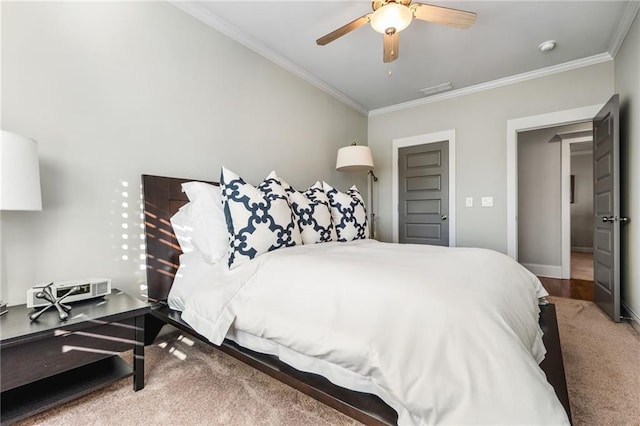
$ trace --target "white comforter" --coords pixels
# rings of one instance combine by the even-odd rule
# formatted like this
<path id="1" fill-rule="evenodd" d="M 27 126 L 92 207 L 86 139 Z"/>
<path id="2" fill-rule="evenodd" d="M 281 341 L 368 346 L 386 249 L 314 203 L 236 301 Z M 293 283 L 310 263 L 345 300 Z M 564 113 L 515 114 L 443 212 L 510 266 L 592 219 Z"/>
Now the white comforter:
<path id="1" fill-rule="evenodd" d="M 388 244 L 369 239 L 348 243 L 330 243 L 281 249 L 261 256 L 231 271 L 221 266 L 212 266 L 184 303 L 183 318 L 197 331 L 218 345 L 227 336 L 252 349 L 274 354 L 296 368 L 321 374 L 337 384 L 355 390 L 377 394 L 399 413 L 399 424 L 568 424 L 567 416 L 539 366 L 545 352 L 538 323 L 538 298 L 546 294 L 537 278 L 507 256 L 488 250 L 480 249 Z"/>

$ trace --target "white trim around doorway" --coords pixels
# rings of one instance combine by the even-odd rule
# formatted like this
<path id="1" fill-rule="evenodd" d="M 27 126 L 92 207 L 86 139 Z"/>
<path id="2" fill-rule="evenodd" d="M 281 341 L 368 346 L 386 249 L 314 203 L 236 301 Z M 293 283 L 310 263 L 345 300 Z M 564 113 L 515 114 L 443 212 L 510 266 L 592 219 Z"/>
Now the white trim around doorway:
<path id="1" fill-rule="evenodd" d="M 455 180 L 456 174 L 455 166 L 456 162 L 455 139 L 455 129 L 438 132 L 396 139 L 392 139 L 392 213 L 392 234 L 393 242 L 397 243 L 399 240 L 399 234 L 398 225 L 399 221 L 398 212 L 398 202 L 399 198 L 398 189 L 398 153 L 400 148 L 425 144 L 447 141 L 449 142 L 448 150 L 449 154 L 449 211 L 448 216 L 449 222 L 449 247 L 456 247 L 456 184 Z"/>
<path id="2" fill-rule="evenodd" d="M 573 143 L 590 142 L 594 139 L 591 137 L 562 139 L 561 144 L 561 239 L 561 251 L 562 261 L 560 278 L 565 279 L 571 278 L 571 214 L 570 197 L 571 155 L 570 145 Z M 590 155 L 590 152 L 585 153 Z"/>
<path id="3" fill-rule="evenodd" d="M 513 119 L 507 121 L 507 132 L 506 136 L 507 150 L 507 254 L 516 260 L 518 259 L 518 243 L 517 206 L 518 202 L 517 193 L 518 183 L 517 158 L 517 147 L 518 133 L 520 132 L 555 126 L 569 124 L 591 120 L 600 110 L 604 104 L 599 104 L 573 109 L 560 111 L 544 114 Z"/>

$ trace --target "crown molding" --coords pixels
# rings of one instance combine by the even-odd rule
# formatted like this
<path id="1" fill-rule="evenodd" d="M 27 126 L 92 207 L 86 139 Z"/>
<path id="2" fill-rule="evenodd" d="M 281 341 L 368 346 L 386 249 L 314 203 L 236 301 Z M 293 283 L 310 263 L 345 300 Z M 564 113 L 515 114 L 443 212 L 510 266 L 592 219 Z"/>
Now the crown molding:
<path id="1" fill-rule="evenodd" d="M 316 87 L 357 111 L 366 116 L 369 110 L 351 98 L 278 54 L 252 38 L 244 34 L 226 21 L 217 16 L 210 11 L 200 2 L 189 2 L 177 0 L 168 0 L 172 5 L 204 23 L 270 61 L 290 72 L 301 79 Z"/>
<path id="2" fill-rule="evenodd" d="M 608 51 L 611 56 L 615 58 L 634 20 L 640 9 L 640 1 L 630 1 L 625 10 L 622 20 L 621 20 L 615 35 L 612 41 Z"/>
<path id="3" fill-rule="evenodd" d="M 420 106 L 445 100 L 467 95 L 505 86 L 543 77 L 588 66 L 597 64 L 613 60 L 613 57 L 608 53 L 600 54 L 564 63 L 544 68 L 499 79 L 463 88 L 432 96 L 385 107 L 369 111 L 369 117 L 376 116 Z"/>
<path id="4" fill-rule="evenodd" d="M 242 32 L 210 11 L 200 2 L 194 2 L 178 0 L 167 0 L 174 6 L 272 62 L 366 116 L 371 117 L 416 107 L 522 82 L 613 60 L 624 40 L 640 8 L 640 1 L 636 0 L 629 2 L 607 53 L 600 54 L 536 70 L 454 90 L 448 92 L 376 109 L 370 110 L 348 96 L 275 52 Z"/>

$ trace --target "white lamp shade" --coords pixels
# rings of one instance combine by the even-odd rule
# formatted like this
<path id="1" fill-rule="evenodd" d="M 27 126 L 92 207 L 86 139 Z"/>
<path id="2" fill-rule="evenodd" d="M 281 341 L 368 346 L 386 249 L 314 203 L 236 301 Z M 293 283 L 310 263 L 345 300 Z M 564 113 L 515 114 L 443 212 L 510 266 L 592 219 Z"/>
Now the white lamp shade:
<path id="1" fill-rule="evenodd" d="M 362 146 L 353 145 L 341 148 L 338 151 L 336 165 L 336 170 L 344 172 L 359 172 L 368 171 L 374 168 L 373 157 L 370 148 L 367 146 Z"/>
<path id="2" fill-rule="evenodd" d="M 0 140 L 0 210 L 42 210 L 40 179 L 37 144 L 35 140 L 2 130 Z"/>
<path id="3" fill-rule="evenodd" d="M 371 17 L 371 25 L 374 30 L 380 33 L 385 34 L 388 28 L 394 28 L 395 32 L 399 32 L 408 27 L 412 20 L 413 15 L 409 7 L 395 3 L 388 3 L 375 11 Z"/>

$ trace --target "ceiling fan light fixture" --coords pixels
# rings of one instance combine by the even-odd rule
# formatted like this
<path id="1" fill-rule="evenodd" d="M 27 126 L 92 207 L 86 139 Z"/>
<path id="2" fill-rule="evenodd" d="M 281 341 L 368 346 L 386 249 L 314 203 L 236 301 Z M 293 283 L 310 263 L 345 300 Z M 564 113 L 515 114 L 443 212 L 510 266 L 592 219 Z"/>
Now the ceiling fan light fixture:
<path id="1" fill-rule="evenodd" d="M 403 5 L 395 3 L 389 3 L 379 8 L 372 14 L 370 22 L 373 29 L 381 34 L 385 34 L 389 28 L 394 28 L 395 32 L 399 32 L 407 28 L 413 18 L 413 14 L 409 8 Z"/>

